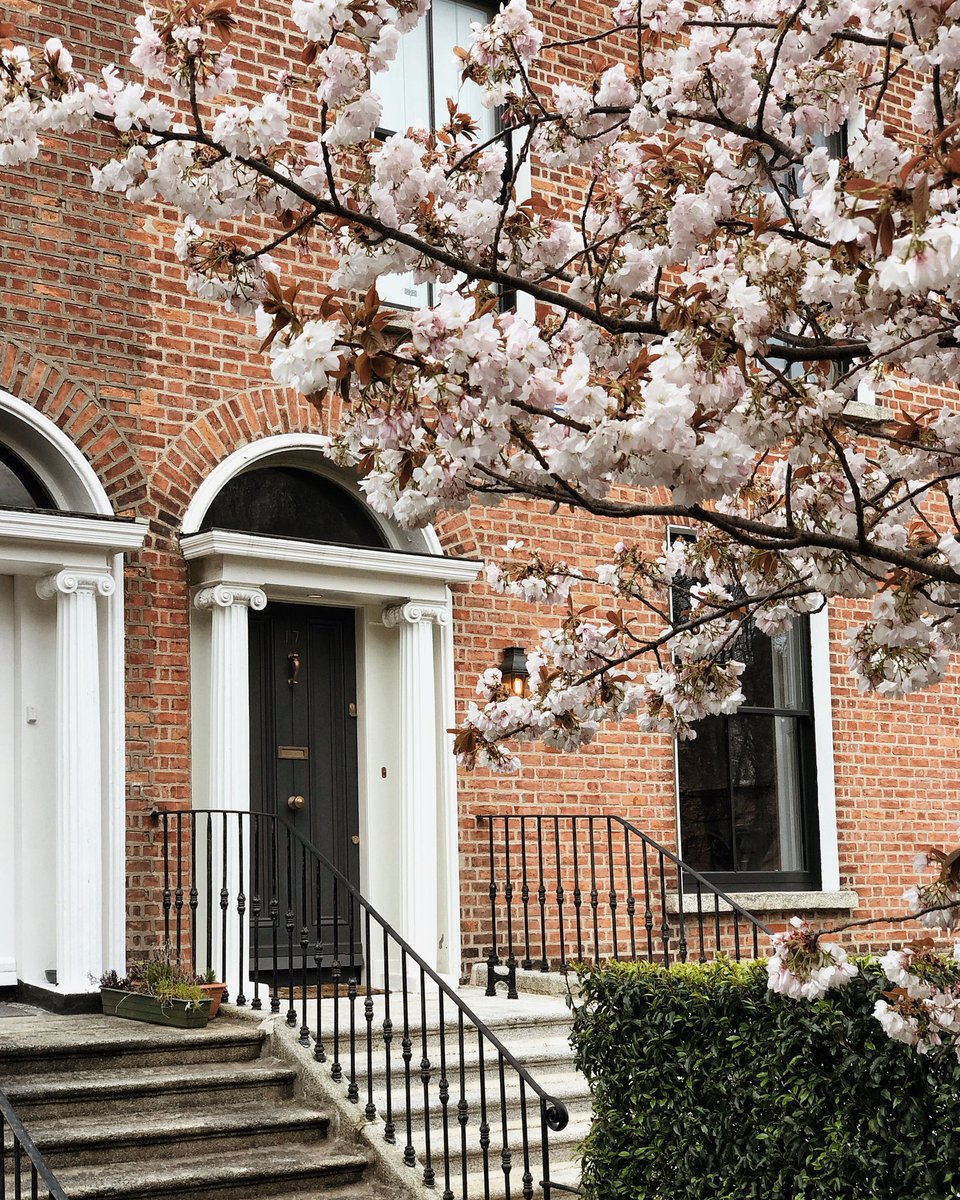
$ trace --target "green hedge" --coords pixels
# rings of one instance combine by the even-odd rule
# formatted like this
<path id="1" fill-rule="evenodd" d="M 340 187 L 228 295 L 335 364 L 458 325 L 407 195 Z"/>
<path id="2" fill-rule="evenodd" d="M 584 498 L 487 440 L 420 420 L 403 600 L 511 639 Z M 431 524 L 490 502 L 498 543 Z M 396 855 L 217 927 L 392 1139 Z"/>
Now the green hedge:
<path id="1" fill-rule="evenodd" d="M 923 1057 L 911 1047 L 890 1040 L 872 1014 L 874 1003 L 890 986 L 874 963 L 860 962 L 861 974 L 846 987 L 813 1004 L 768 993 L 764 963 L 736 964 L 723 961 L 664 968 L 643 964 L 609 964 L 582 975 L 583 1003 L 575 1017 L 573 1038 L 579 1064 L 591 1080 L 596 1118 L 584 1148 L 584 1188 L 591 1200 L 934 1200 L 960 1196 L 960 1064 L 952 1051 Z"/>

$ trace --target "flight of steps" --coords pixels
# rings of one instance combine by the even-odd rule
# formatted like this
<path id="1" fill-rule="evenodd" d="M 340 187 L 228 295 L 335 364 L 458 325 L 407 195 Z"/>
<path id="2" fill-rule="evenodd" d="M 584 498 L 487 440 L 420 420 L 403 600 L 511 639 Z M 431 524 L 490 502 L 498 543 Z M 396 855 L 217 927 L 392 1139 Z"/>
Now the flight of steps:
<path id="1" fill-rule="evenodd" d="M 573 1187 L 580 1178 L 578 1145 L 590 1130 L 591 1102 L 587 1080 L 576 1070 L 569 1038 L 572 1017 L 563 1000 L 555 995 L 522 994 L 518 1000 L 507 1000 L 503 991 L 495 998 L 485 997 L 481 988 L 467 987 L 459 989 L 466 1002 L 550 1095 L 566 1104 L 570 1120 L 565 1130 L 549 1133 L 551 1181 Z M 486 1108 L 491 1140 L 485 1157 L 478 1140 L 481 1117 L 478 1038 L 474 1029 L 466 1028 L 462 1060 L 459 1048 L 457 1013 L 448 1002 L 444 1011 L 446 1074 L 449 1083 L 448 1132 L 451 1192 L 459 1200 L 465 1194 L 468 1200 L 507 1195 L 501 1156 L 503 1141 L 498 1068 L 495 1056 L 486 1052 Z M 437 1196 L 445 1191 L 443 1131 L 438 1094 L 441 1061 L 439 1006 L 427 1000 L 427 1055 L 431 1064 L 431 1159 Z M 410 997 L 409 1014 L 413 1054 L 411 1066 L 411 1110 L 413 1114 L 413 1141 L 420 1164 L 410 1172 L 419 1175 L 424 1164 L 424 1140 L 422 1135 L 423 1089 L 419 1071 L 422 1049 L 419 997 Z M 400 1052 L 402 1013 L 400 997 L 393 993 L 390 1004 L 393 1033 L 391 1060 L 393 1107 L 397 1145 L 402 1148 L 406 1141 L 403 1068 Z M 507 1137 L 511 1152 L 510 1195 L 519 1197 L 524 1166 L 521 1148 L 521 1105 L 508 1068 Z M 386 1090 L 385 1056 L 380 1032 L 384 1013 L 383 997 L 374 996 L 374 1099 L 382 1120 Z M 541 1130 L 540 1106 L 536 1097 L 527 1093 L 527 1126 L 532 1145 L 539 1149 Z M 468 1105 L 465 1193 L 461 1130 L 456 1117 L 461 1091 L 461 1060 L 463 1067 L 463 1093 Z M 361 996 L 357 1003 L 359 1065 L 364 1065 L 366 1048 Z M 535 1195 L 541 1195 L 539 1184 L 543 1177 L 539 1161 L 531 1163 Z M 360 1099 L 354 1111 L 362 1111 L 366 1098 L 365 1080 L 360 1080 Z M 347 1075 L 346 1050 L 342 1045 L 340 1058 Z M 328 1057 L 333 1050 L 327 1038 Z"/>
<path id="2" fill-rule="evenodd" d="M 393 1193 L 375 1180 L 369 1155 L 355 1140 L 335 1137 L 323 1106 L 300 1095 L 297 1072 L 288 1064 L 267 1054 L 264 1035 L 254 1021 L 220 1017 L 203 1031 L 176 1030 L 103 1016 L 65 1017 L 44 1016 L 0 1021 L 0 1085 L 71 1200 L 196 1200 L 213 1195 L 222 1200 L 270 1197 L 279 1200 L 384 1200 Z M 8 1195 L 15 1194 L 6 1161 Z"/>

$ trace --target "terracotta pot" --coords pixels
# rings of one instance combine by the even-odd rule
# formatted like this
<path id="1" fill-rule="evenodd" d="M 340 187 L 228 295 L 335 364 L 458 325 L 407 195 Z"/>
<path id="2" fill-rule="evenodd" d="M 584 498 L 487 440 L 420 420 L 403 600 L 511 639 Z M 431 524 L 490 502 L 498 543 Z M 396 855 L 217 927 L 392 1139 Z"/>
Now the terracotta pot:
<path id="1" fill-rule="evenodd" d="M 201 1000 L 198 1006 L 187 1000 L 173 999 L 162 1004 L 154 997 L 125 990 L 102 988 L 101 995 L 104 1014 L 140 1021 L 183 1028 L 205 1028 L 210 1015 L 211 1003 L 208 999 Z"/>
<path id="2" fill-rule="evenodd" d="M 208 983 L 203 983 L 199 985 L 201 992 L 210 999 L 209 1017 L 212 1019 L 217 1015 L 223 996 L 226 991 L 227 984 L 220 982 L 212 982 Z"/>

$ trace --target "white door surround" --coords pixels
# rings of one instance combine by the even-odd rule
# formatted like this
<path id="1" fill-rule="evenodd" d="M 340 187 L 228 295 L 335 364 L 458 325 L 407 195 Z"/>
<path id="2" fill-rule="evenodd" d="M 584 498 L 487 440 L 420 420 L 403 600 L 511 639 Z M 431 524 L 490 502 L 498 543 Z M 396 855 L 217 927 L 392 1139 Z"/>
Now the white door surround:
<path id="1" fill-rule="evenodd" d="M 194 807 L 246 807 L 250 802 L 247 613 L 271 600 L 350 607 L 357 610 L 361 887 L 367 897 L 433 967 L 451 976 L 459 976 L 460 954 L 456 781 L 449 728 L 453 722 L 453 654 L 450 585 L 474 581 L 481 568 L 480 562 L 443 557 L 433 530 L 406 535 L 377 519 L 391 543 L 405 542 L 403 549 L 370 549 L 215 530 L 195 532 L 219 489 L 235 474 L 277 461 L 295 462 L 344 484 L 341 474 L 327 470 L 316 450 L 322 439 L 304 435 L 283 435 L 235 452 L 199 489 L 185 519 L 181 545 L 197 587 L 192 614 Z"/>
<path id="2" fill-rule="evenodd" d="M 53 423 L 22 401 L 0 390 L 0 441 L 28 464 L 64 513 L 0 508 L 0 986 L 23 981 L 67 993 L 90 992 L 105 966 L 124 967 L 126 934 L 123 643 L 123 553 L 142 546 L 146 525 L 113 519 L 109 499 L 83 455 Z"/>

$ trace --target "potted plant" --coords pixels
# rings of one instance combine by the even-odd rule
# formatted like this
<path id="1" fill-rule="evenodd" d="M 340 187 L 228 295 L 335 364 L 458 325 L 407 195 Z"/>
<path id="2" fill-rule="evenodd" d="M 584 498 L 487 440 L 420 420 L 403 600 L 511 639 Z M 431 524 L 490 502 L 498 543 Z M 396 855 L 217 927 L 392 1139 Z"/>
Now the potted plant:
<path id="1" fill-rule="evenodd" d="M 196 980 L 202 994 L 210 999 L 209 1018 L 213 1019 L 217 1014 L 224 995 L 227 989 L 226 983 L 217 981 L 216 973 L 211 967 L 205 973 L 196 976 Z"/>
<path id="2" fill-rule="evenodd" d="M 144 962 L 132 964 L 126 978 L 119 977 L 115 971 L 105 972 L 100 981 L 103 1012 L 107 1015 L 183 1028 L 203 1028 L 209 1019 L 211 1000 L 205 996 L 192 973 L 184 970 L 167 949 L 156 954 Z"/>

